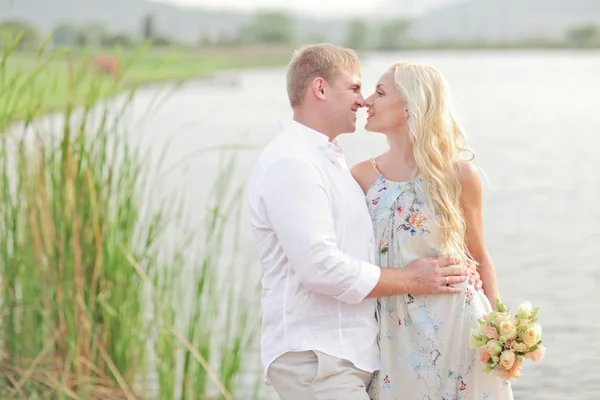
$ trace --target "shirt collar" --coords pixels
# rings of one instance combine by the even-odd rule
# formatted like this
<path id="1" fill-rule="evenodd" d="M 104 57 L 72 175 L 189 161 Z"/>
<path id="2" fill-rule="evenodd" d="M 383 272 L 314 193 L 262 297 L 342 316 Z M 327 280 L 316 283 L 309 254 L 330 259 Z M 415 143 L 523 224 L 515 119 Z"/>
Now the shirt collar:
<path id="1" fill-rule="evenodd" d="M 283 133 L 292 132 L 299 134 L 308 139 L 312 142 L 320 145 L 325 144 L 329 142 L 329 138 L 324 134 L 306 126 L 294 120 L 290 119 L 283 119 L 279 122 Z"/>
<path id="2" fill-rule="evenodd" d="M 322 149 L 332 162 L 337 162 L 337 157 L 343 157 L 343 149 L 335 139 L 330 142 L 328 137 L 324 134 L 306 126 L 292 119 L 282 119 L 280 122 L 280 126 L 283 133 L 287 133 L 292 132 L 297 134 L 306 139 L 311 143 Z"/>

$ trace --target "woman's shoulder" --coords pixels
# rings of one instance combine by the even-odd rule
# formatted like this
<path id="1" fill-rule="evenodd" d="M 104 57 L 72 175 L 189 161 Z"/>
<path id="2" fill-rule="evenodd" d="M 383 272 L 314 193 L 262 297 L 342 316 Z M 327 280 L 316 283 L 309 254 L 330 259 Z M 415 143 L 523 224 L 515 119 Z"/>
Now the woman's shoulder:
<path id="1" fill-rule="evenodd" d="M 461 197 L 463 202 L 470 203 L 481 197 L 482 187 L 478 167 L 471 161 L 461 160 L 456 165 L 457 176 L 459 180 L 461 189 Z"/>
<path id="2" fill-rule="evenodd" d="M 478 169 L 475 164 L 471 161 L 465 160 L 461 160 L 456 163 L 456 168 L 457 176 L 462 186 L 471 186 L 480 182 Z"/>
<path id="3" fill-rule="evenodd" d="M 365 194 L 373 184 L 379 175 L 375 165 L 373 163 L 374 157 L 360 162 L 354 165 L 350 170 L 351 174 L 358 183 Z"/>

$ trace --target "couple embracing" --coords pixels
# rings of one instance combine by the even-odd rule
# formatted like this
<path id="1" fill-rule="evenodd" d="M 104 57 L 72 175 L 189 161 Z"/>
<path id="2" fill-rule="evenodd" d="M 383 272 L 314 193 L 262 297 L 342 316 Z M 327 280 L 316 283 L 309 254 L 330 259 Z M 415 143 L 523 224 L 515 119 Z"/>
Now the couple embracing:
<path id="1" fill-rule="evenodd" d="M 355 51 L 328 44 L 304 46 L 294 54 L 287 71 L 287 90 L 294 118 L 282 122 L 280 132 L 261 153 L 249 182 L 249 204 L 253 239 L 262 267 L 262 326 L 261 351 L 266 383 L 273 385 L 281 400 L 330 400 L 513 399 L 510 383 L 483 371 L 478 351 L 469 347 L 470 329 L 479 327 L 477 319 L 491 311 L 499 294 L 494 268 L 483 239 L 481 183 L 474 165 L 462 155 L 472 153 L 466 146 L 464 132 L 452 110 L 448 85 L 440 72 L 428 65 L 398 62 L 382 73 L 372 94 L 365 99 L 362 94 L 360 66 Z M 386 135 L 390 149 L 348 168 L 336 137 L 356 131 L 356 110 L 365 107 L 368 115 L 366 130 Z"/>

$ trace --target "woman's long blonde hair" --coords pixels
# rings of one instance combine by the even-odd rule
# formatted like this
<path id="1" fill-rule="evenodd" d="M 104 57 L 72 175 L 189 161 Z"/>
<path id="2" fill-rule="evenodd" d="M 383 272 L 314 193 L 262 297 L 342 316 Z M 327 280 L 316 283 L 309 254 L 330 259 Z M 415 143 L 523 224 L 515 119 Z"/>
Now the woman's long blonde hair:
<path id="1" fill-rule="evenodd" d="M 448 84 L 439 71 L 429 65 L 398 62 L 393 67 L 396 88 L 407 104 L 409 117 L 407 121 L 415 158 L 419 173 L 425 184 L 426 190 L 425 196 L 429 205 L 439 216 L 437 223 L 440 223 L 442 245 L 441 254 L 458 258 L 464 265 L 468 259 L 472 260 L 465 243 L 466 224 L 459 204 L 461 188 L 457 172 L 457 167 L 463 153 L 469 153 L 474 159 L 474 152 L 466 147 L 466 136 L 452 109 Z"/>

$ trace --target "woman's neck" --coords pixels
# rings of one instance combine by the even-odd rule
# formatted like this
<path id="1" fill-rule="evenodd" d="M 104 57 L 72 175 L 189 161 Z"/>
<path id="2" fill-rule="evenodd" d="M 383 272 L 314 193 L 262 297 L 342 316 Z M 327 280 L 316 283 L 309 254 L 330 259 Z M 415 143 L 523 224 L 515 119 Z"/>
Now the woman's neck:
<path id="1" fill-rule="evenodd" d="M 394 134 L 387 135 L 389 140 L 390 148 L 387 153 L 387 160 L 388 167 L 397 172 L 402 174 L 414 172 L 417 167 L 413 149 L 413 144 L 407 130 L 403 132 L 398 132 Z"/>

